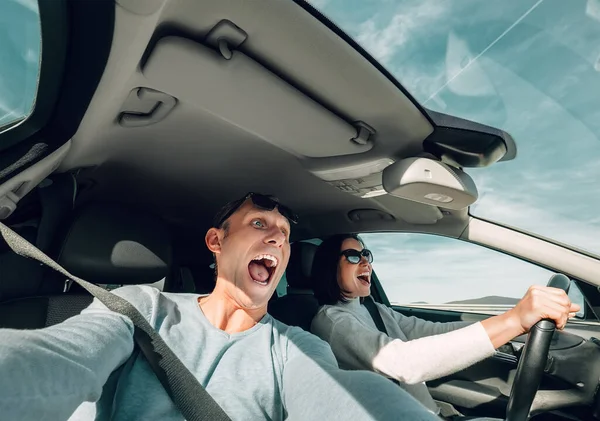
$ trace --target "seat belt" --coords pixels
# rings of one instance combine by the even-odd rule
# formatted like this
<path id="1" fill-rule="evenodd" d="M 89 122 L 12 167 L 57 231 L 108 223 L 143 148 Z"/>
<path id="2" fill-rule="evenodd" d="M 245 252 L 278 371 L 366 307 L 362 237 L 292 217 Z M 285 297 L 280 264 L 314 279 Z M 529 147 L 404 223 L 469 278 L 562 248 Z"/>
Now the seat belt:
<path id="1" fill-rule="evenodd" d="M 371 295 L 364 298 L 363 303 L 367 309 L 377 328 L 381 332 L 389 336 L 386 328 L 380 313 L 379 312 L 375 302 Z M 397 385 L 400 385 L 399 381 L 390 377 L 386 377 L 391 381 Z"/>
<path id="2" fill-rule="evenodd" d="M 229 417 L 173 352 L 137 309 L 128 301 L 106 290 L 73 275 L 41 251 L 0 221 L 0 233 L 10 248 L 17 254 L 34 259 L 50 267 L 80 285 L 112 311 L 128 317 L 134 323 L 134 340 L 146 358 L 157 377 L 176 406 L 187 421 L 231 421 Z"/>
<path id="3" fill-rule="evenodd" d="M 378 330 L 388 335 L 388 333 L 382 318 L 372 297 L 370 296 L 365 297 L 363 303 L 367 309 L 371 316 Z"/>

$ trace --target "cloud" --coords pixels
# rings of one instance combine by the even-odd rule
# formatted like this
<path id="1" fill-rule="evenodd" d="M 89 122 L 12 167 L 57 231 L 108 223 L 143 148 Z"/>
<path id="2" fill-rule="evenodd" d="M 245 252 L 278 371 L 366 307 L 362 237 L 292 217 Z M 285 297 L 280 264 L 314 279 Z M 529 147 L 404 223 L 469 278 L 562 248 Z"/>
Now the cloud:
<path id="1" fill-rule="evenodd" d="M 455 239 L 427 234 L 401 233 L 377 233 L 363 235 L 368 247 L 373 251 L 375 259 L 373 266 L 391 302 L 406 304 L 421 301 L 433 304 L 439 304 L 452 301 L 476 298 L 493 295 L 515 298 L 521 298 L 531 284 L 545 285 L 553 273 L 534 265 L 486 248 Z"/>
<path id="2" fill-rule="evenodd" d="M 12 108 L 8 106 L 8 104 L 4 102 L 4 101 L 0 99 L 0 111 L 3 113 L 10 113 L 12 112 Z"/>
<path id="3" fill-rule="evenodd" d="M 35 13 L 35 14 L 39 14 L 38 3 L 37 5 L 37 0 L 14 0 L 16 3 Z"/>
<path id="4" fill-rule="evenodd" d="M 404 2 L 388 22 L 382 25 L 382 16 L 377 14 L 360 24 L 355 38 L 357 42 L 375 58 L 385 65 L 392 59 L 399 47 L 403 46 L 420 32 L 425 32 L 428 27 L 438 21 L 448 10 L 448 3 L 437 0 L 422 0 L 416 1 Z"/>
<path id="5" fill-rule="evenodd" d="M 327 6 L 331 1 L 332 0 L 308 0 L 308 2 L 316 8 L 320 10 L 321 10 Z"/>
<path id="6" fill-rule="evenodd" d="M 397 66 L 394 64 L 388 64 L 388 69 L 392 74 L 396 75 L 399 82 L 416 98 L 427 98 L 434 94 L 446 81 L 446 71 L 444 65 L 433 65 L 419 69 L 414 66 Z"/>
<path id="7" fill-rule="evenodd" d="M 586 15 L 587 15 L 596 20 L 600 22 L 600 1 L 598 0 L 587 0 L 586 7 Z"/>
<path id="8" fill-rule="evenodd" d="M 518 147 L 518 154 L 515 160 L 496 164 L 488 168 L 466 170 L 475 179 L 481 197 L 471 209 L 472 214 L 532 232 L 596 253 L 600 253 L 600 242 L 589 230 L 599 230 L 597 210 L 600 206 L 600 146 L 598 135 L 600 130 L 598 111 L 588 105 L 596 102 L 595 89 L 591 89 L 591 66 L 580 59 L 559 54 L 570 54 L 567 50 L 543 40 L 529 46 L 534 49 L 538 72 L 530 69 L 528 60 L 520 61 L 514 59 L 512 49 L 515 44 L 498 45 L 498 49 L 479 60 L 479 69 L 494 83 L 496 93 L 485 102 L 477 102 L 467 95 L 455 95 L 446 88 L 437 96 L 443 101 L 447 112 L 455 113 L 465 118 L 505 129 L 515 137 Z M 564 61 L 571 60 L 569 66 L 575 78 L 557 77 L 568 72 L 559 66 L 556 57 Z M 476 79 L 462 74 L 456 79 L 468 90 L 469 84 L 476 83 Z M 491 107 L 494 99 L 501 109 Z M 532 55 L 527 50 L 520 54 Z"/>
<path id="9" fill-rule="evenodd" d="M 491 194 L 483 197 L 481 201 L 472 207 L 471 211 L 473 215 L 479 215 L 485 218 L 502 223 L 550 238 L 560 242 L 578 247 L 597 253 L 600 249 L 600 237 L 589 233 L 596 231 L 600 232 L 599 216 L 589 213 L 582 218 L 581 214 L 587 207 L 587 203 L 580 201 L 571 204 L 571 209 L 567 208 L 567 212 L 561 214 L 559 204 L 543 206 L 536 195 L 539 191 L 528 191 L 528 187 L 519 189 L 499 195 Z M 568 182 L 555 190 L 555 202 L 560 202 L 561 198 L 559 192 L 568 187 Z M 556 181 L 557 185 L 561 185 L 561 181 Z"/>
<path id="10" fill-rule="evenodd" d="M 482 60 L 486 70 L 501 87 L 498 94 L 507 111 L 506 120 L 500 125 L 513 134 L 517 142 L 519 153 L 514 161 L 497 164 L 489 168 L 468 171 L 476 181 L 481 197 L 471 210 L 473 214 L 527 230 L 596 253 L 600 253 L 600 240 L 590 234 L 591 229 L 600 229 L 599 225 L 594 223 L 600 203 L 600 151 L 597 132 L 585 111 L 578 113 L 567 108 L 573 89 L 565 89 L 560 85 L 572 83 L 562 80 L 554 85 L 554 97 L 549 96 L 544 86 L 536 86 L 490 59 Z M 494 115 L 488 115 L 485 110 L 469 110 L 471 119 L 494 125 Z M 586 102 L 592 92 L 580 91 L 577 96 L 579 101 Z"/>
<path id="11" fill-rule="evenodd" d="M 33 48 L 28 48 L 23 55 L 23 58 L 26 63 L 36 65 L 38 64 L 38 60 L 39 56 Z"/>
<path id="12" fill-rule="evenodd" d="M 6 108 L 0 104 L 0 127 L 4 126 L 13 122 L 21 117 L 18 113 L 13 110 L 10 110 Z"/>

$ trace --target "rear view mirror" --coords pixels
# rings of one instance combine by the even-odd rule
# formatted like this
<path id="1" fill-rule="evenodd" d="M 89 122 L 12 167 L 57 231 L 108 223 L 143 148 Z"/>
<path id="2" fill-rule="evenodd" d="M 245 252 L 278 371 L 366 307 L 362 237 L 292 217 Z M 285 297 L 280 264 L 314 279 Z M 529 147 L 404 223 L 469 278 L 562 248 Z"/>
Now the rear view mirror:
<path id="1" fill-rule="evenodd" d="M 467 208 L 477 200 L 478 194 L 475 184 L 469 175 L 457 168 L 452 167 L 444 163 L 427 158 L 419 157 L 403 159 L 385 168 L 383 172 L 383 187 L 388 194 L 417 202 L 454 210 L 459 210 Z"/>

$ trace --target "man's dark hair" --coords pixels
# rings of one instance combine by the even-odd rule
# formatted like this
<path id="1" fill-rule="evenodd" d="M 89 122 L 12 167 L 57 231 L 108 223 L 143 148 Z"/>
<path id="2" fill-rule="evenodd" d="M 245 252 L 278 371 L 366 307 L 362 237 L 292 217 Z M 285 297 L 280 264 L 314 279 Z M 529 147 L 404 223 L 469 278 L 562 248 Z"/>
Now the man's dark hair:
<path id="1" fill-rule="evenodd" d="M 232 213 L 232 210 L 240 207 L 241 203 L 244 199 L 237 199 L 227 203 L 219 209 L 215 215 L 214 214 L 212 226 L 216 228 L 223 228 L 226 234 L 229 227 L 229 221 L 227 220 L 223 221 L 219 226 L 219 221 L 226 214 Z"/>
<path id="2" fill-rule="evenodd" d="M 248 192 L 245 196 L 225 204 L 214 216 L 212 226 L 216 228 L 221 228 L 228 229 L 228 219 L 243 205 L 246 200 L 251 199 L 254 207 L 262 208 L 271 210 L 277 207 L 282 215 L 287 218 L 289 222 L 297 223 L 297 216 L 289 208 L 282 205 L 276 196 L 252 192 Z M 263 202 L 266 200 L 268 204 L 260 204 L 259 200 Z"/>
<path id="3" fill-rule="evenodd" d="M 339 301 L 346 302 L 349 300 L 343 295 L 344 291 L 339 286 L 337 277 L 339 264 L 341 256 L 341 247 L 343 242 L 347 239 L 356 239 L 364 248 L 364 243 L 357 234 L 340 234 L 331 237 L 322 242 L 316 251 L 311 272 L 311 280 L 314 290 L 314 294 L 320 305 L 333 305 Z"/>

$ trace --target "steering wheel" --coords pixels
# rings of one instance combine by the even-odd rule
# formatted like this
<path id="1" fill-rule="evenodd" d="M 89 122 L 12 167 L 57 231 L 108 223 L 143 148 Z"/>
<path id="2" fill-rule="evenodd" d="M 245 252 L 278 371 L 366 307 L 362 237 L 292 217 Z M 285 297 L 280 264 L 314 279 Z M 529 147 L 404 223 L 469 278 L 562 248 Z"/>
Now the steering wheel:
<path id="1" fill-rule="evenodd" d="M 543 319 L 531 328 L 518 363 L 516 374 L 512 386 L 506 414 L 506 421 L 528 421 L 530 409 L 538 389 L 547 361 L 550 344 L 556 328 L 555 323 L 548 319 Z M 570 279 L 562 274 L 555 274 L 549 281 L 548 286 L 558 288 L 568 292 L 570 284 Z"/>

